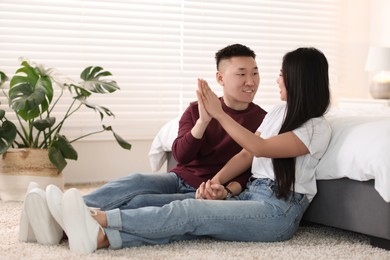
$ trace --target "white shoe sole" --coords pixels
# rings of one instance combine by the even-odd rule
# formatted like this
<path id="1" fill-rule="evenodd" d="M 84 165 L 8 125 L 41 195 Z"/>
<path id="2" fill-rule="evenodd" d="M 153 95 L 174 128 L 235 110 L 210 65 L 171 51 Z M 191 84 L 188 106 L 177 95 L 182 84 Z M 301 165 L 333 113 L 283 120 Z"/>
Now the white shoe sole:
<path id="1" fill-rule="evenodd" d="M 35 242 L 37 241 L 35 235 L 31 226 L 27 215 L 26 214 L 24 207 L 25 202 L 24 201 L 22 208 L 21 216 L 19 226 L 19 241 L 24 242 Z M 37 188 L 39 187 L 38 183 L 34 182 L 30 182 L 27 189 L 26 196 L 32 189 Z"/>
<path id="2" fill-rule="evenodd" d="M 62 229 L 52 216 L 49 210 L 47 205 L 45 191 L 39 188 L 33 188 L 27 195 L 25 201 L 24 208 L 38 243 L 43 244 L 52 245 L 59 244 L 63 236 L 63 231 Z"/>
<path id="3" fill-rule="evenodd" d="M 85 204 L 80 193 L 79 193 L 77 189 L 72 188 L 67 191 L 63 194 L 62 208 L 62 212 L 63 220 L 66 232 L 68 237 L 70 250 L 74 253 L 83 254 L 88 254 L 94 252 L 97 248 L 97 239 L 100 226 L 95 219 L 91 216 L 89 208 Z"/>

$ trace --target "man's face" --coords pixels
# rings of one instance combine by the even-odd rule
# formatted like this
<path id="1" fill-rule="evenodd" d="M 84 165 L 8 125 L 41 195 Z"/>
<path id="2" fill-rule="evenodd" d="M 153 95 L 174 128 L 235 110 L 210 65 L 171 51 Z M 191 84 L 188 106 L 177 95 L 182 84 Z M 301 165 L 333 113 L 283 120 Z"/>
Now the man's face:
<path id="1" fill-rule="evenodd" d="M 238 110 L 242 110 L 247 108 L 249 103 L 253 101 L 260 82 L 260 78 L 256 61 L 251 57 L 234 57 L 227 60 L 222 60 L 219 65 L 219 70 L 217 73 L 217 80 L 222 87 L 223 85 L 224 98 L 225 104 L 231 108 Z"/>

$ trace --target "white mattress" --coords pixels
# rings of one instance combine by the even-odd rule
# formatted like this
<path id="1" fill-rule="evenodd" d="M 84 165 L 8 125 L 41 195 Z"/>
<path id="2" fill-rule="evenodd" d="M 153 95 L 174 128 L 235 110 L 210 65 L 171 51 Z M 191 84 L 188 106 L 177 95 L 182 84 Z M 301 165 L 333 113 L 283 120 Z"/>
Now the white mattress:
<path id="1" fill-rule="evenodd" d="M 363 181 L 374 179 L 376 189 L 386 202 L 390 202 L 390 115 L 389 110 L 382 112 L 378 110 L 371 113 L 360 111 L 350 111 L 334 110 L 326 116 L 332 128 L 332 137 L 327 151 L 319 163 L 316 170 L 316 176 L 318 180 L 337 179 L 346 177 L 354 180 Z"/>

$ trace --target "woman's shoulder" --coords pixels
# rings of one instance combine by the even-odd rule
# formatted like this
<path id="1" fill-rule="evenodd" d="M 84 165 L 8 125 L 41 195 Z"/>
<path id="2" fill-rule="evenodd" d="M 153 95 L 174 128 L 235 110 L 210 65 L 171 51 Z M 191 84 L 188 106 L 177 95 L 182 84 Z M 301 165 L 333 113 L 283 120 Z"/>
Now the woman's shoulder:
<path id="1" fill-rule="evenodd" d="M 284 114 L 286 110 L 286 103 L 280 103 L 275 105 L 268 111 L 268 115 L 282 114 L 282 113 Z"/>
<path id="2" fill-rule="evenodd" d="M 309 135 L 320 135 L 323 140 L 327 140 L 330 139 L 331 135 L 331 127 L 329 123 L 325 117 L 324 116 L 320 116 L 320 117 L 313 118 L 308 120 L 300 129 L 304 128 L 306 132 L 312 133 Z"/>
<path id="3" fill-rule="evenodd" d="M 309 120 L 307 121 L 311 124 L 320 128 L 322 128 L 331 131 L 331 129 L 330 125 L 328 121 L 324 116 L 319 116 L 321 117 L 316 117 Z"/>

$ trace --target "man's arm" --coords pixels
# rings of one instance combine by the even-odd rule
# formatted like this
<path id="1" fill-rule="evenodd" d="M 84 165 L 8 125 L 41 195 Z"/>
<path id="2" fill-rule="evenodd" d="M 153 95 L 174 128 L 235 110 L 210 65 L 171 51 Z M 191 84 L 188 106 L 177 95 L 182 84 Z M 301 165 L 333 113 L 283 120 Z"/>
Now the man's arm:
<path id="1" fill-rule="evenodd" d="M 198 115 L 194 115 L 192 109 L 191 111 L 191 106 L 185 111 L 179 123 L 179 131 L 178 136 L 175 140 L 172 147 L 172 152 L 175 159 L 180 163 L 187 163 L 195 158 L 202 144 L 202 139 L 206 130 L 206 129 L 212 118 L 207 112 L 202 104 L 198 98 Z M 198 92 L 201 87 L 201 82 L 198 78 Z M 193 123 L 194 117 L 198 117 L 195 123 Z"/>

